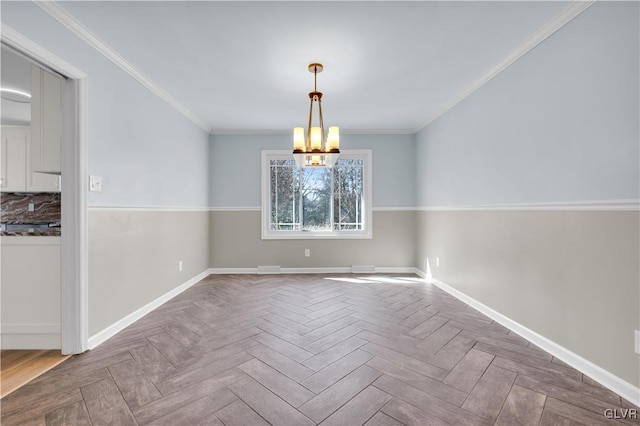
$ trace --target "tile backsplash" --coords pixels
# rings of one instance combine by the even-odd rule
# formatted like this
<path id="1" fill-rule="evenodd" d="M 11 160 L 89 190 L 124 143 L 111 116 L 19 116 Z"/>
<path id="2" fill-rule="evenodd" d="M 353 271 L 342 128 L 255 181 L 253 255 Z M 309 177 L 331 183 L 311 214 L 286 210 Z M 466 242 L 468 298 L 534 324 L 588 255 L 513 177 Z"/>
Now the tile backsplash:
<path id="1" fill-rule="evenodd" d="M 7 224 L 26 223 L 45 223 L 60 222 L 61 218 L 61 193 L 1 193 L 0 198 L 1 211 L 0 214 L 0 222 Z M 29 211 L 29 204 L 33 204 L 33 211 Z"/>

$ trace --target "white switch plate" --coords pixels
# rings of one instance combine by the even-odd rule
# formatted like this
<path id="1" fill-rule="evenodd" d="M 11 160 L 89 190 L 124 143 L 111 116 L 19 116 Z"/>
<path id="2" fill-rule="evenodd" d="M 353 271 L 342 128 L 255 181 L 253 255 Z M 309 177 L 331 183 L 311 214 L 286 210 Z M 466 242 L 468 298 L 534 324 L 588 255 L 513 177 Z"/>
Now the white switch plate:
<path id="1" fill-rule="evenodd" d="M 305 249 L 305 257 L 310 257 L 310 249 Z"/>
<path id="2" fill-rule="evenodd" d="M 636 330 L 634 331 L 635 341 L 635 352 L 640 355 L 640 331 Z"/>
<path id="3" fill-rule="evenodd" d="M 183 271 L 183 262 L 180 260 L 178 263 L 178 271 L 181 272 Z"/>
<path id="4" fill-rule="evenodd" d="M 95 176 L 91 175 L 89 181 L 90 179 L 89 186 L 89 191 L 94 192 L 102 192 L 102 181 L 100 176 Z"/>
<path id="5" fill-rule="evenodd" d="M 439 267 L 440 266 L 440 262 L 439 257 L 436 257 L 436 267 Z"/>

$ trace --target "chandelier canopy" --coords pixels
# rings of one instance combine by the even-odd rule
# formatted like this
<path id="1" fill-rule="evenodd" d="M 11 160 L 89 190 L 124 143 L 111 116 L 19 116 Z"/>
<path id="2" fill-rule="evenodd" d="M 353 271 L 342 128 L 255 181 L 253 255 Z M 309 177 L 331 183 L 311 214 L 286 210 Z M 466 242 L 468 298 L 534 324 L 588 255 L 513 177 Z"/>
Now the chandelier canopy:
<path id="1" fill-rule="evenodd" d="M 323 94 L 317 90 L 317 74 L 323 71 L 323 65 L 318 63 L 313 63 L 308 66 L 308 70 L 314 74 L 314 90 L 309 93 L 310 102 L 310 106 L 306 138 L 303 127 L 295 127 L 293 134 L 293 142 L 294 146 L 293 153 L 295 160 L 299 167 L 332 167 L 340 154 L 339 147 L 339 127 L 329 127 L 328 134 L 325 140 L 325 132 L 324 128 L 322 106 L 321 102 Z M 313 126 L 313 115 L 314 103 L 318 103 L 318 122 L 316 126 Z"/>

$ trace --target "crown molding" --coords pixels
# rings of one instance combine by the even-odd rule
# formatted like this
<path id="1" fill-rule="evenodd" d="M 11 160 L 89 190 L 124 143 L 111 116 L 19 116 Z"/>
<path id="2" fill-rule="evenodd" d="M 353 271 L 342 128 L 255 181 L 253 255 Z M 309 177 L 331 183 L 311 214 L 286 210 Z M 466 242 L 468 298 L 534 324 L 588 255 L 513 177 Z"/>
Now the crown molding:
<path id="1" fill-rule="evenodd" d="M 38 1 L 33 2 L 77 36 L 95 49 L 106 58 L 116 65 L 157 96 L 166 102 L 188 119 L 206 132 L 211 132 L 210 126 L 155 83 L 143 73 L 128 62 L 106 43 L 93 34 L 68 12 L 55 1 Z"/>
<path id="2" fill-rule="evenodd" d="M 231 129 L 213 128 L 210 132 L 211 135 L 277 135 L 292 134 L 293 129 Z"/>
<path id="3" fill-rule="evenodd" d="M 595 3 L 595 1 L 574 1 L 554 16 L 535 32 L 519 46 L 489 70 L 473 83 L 444 105 L 432 115 L 413 129 L 413 133 L 417 133 L 433 122 L 459 103 L 472 94 L 486 83 L 499 74 L 549 37 Z"/>
<path id="4" fill-rule="evenodd" d="M 213 135 L 275 135 L 292 133 L 290 129 L 214 129 L 156 84 L 148 77 L 128 62 L 106 43 L 94 35 L 55 1 L 49 1 L 35 0 L 34 2 L 47 13 L 84 41 L 93 47 L 100 53 L 112 62 L 203 130 Z M 592 5 L 595 1 L 574 1 L 557 14 L 502 60 L 484 74 L 477 80 L 448 102 L 427 119 L 412 129 L 346 129 L 340 131 L 344 134 L 366 134 L 371 135 L 414 134 L 420 131 L 477 90 L 487 82 L 500 73 Z"/>
<path id="5" fill-rule="evenodd" d="M 209 134 L 216 135 L 291 135 L 293 128 L 286 129 L 212 129 Z M 393 135 L 408 134 L 412 135 L 416 133 L 414 129 L 346 129 L 340 128 L 340 133 L 344 135 Z"/>

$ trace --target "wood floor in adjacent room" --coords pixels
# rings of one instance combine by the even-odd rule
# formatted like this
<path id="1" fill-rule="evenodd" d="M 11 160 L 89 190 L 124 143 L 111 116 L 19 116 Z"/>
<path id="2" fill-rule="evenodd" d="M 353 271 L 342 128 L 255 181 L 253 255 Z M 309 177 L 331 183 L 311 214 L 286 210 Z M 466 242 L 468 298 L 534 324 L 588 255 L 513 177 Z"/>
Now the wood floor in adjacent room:
<path id="1" fill-rule="evenodd" d="M 67 359 L 69 355 L 61 355 L 61 350 L 2 350 L 0 361 L 0 399 L 4 397 Z"/>
<path id="2" fill-rule="evenodd" d="M 207 278 L 88 353 L 75 356 L 3 399 L 1 423 L 6 426 L 21 424 L 70 424 L 263 425 L 312 425 L 478 424 L 530 425 L 619 423 L 604 418 L 604 411 L 633 405 L 437 288 L 409 276 L 293 275 L 220 275 Z"/>

